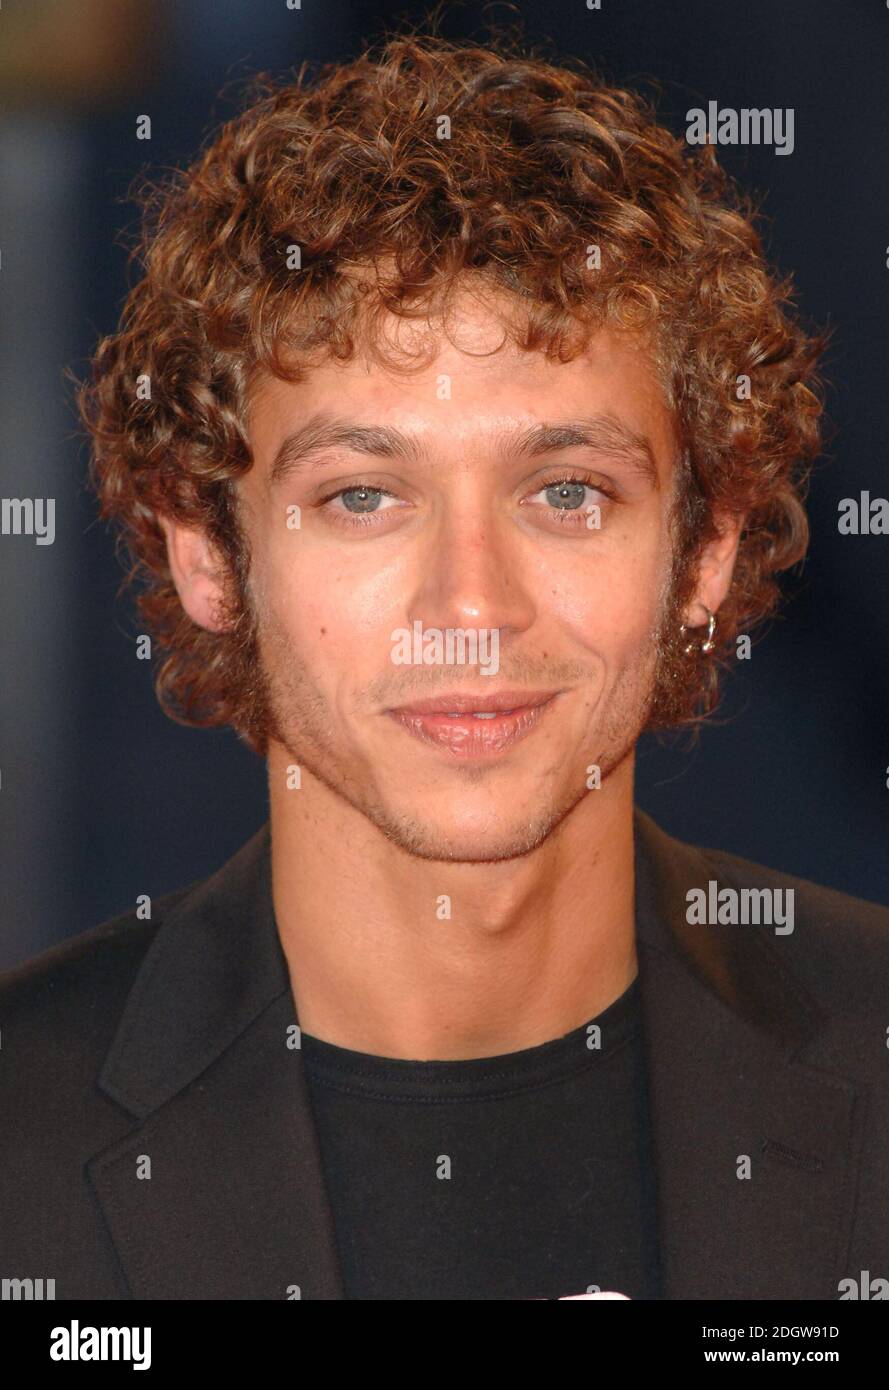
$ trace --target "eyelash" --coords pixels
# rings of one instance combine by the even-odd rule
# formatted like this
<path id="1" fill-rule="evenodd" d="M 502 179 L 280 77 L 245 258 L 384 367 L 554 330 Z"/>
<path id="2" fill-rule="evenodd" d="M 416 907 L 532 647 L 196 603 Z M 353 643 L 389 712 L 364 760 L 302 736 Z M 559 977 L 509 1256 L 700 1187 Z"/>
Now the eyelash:
<path id="1" fill-rule="evenodd" d="M 542 491 L 567 484 L 580 484 L 600 493 L 610 501 L 616 500 L 616 493 L 606 485 L 595 480 L 594 476 L 581 470 L 569 475 L 560 474 L 548 479 L 542 480 L 536 491 Z M 386 489 L 359 481 L 325 496 L 319 499 L 319 507 L 325 508 L 327 504 L 346 493 L 366 489 L 388 497 L 396 496 Z M 331 508 L 329 514 L 337 516 L 337 523 L 349 527 L 374 525 L 373 517 L 381 514 L 377 512 L 361 513 L 350 513 L 346 511 L 338 514 Z M 564 524 L 563 517 L 581 516 L 585 514 L 581 508 L 551 508 L 551 514 L 560 520 L 560 524 Z"/>

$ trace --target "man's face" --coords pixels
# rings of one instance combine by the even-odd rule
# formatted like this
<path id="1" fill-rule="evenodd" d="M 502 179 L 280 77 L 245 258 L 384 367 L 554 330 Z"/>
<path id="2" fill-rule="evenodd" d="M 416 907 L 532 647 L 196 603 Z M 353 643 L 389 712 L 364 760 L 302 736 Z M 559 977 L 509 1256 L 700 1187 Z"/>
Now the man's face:
<path id="1" fill-rule="evenodd" d="M 463 306 L 430 364 L 410 375 L 364 360 L 316 365 L 299 385 L 266 378 L 251 397 L 249 432 L 255 465 L 238 484 L 251 558 L 249 597 L 257 626 L 260 660 L 273 720 L 272 761 L 298 763 L 405 849 L 422 857 L 487 861 L 527 852 L 587 797 L 589 765 L 598 765 L 603 779 L 626 759 L 646 722 L 663 633 L 679 619 L 668 607 L 672 554 L 670 519 L 677 448 L 671 417 L 650 362 L 638 341 L 601 330 L 583 355 L 564 365 L 504 344 L 497 319 L 475 304 Z M 404 707 L 443 696 L 450 711 L 465 697 L 482 714 L 505 703 L 519 712 L 490 719 L 404 713 Z M 312 431 L 279 456 L 284 440 L 309 426 Z M 458 632 L 477 634 L 478 649 L 460 648 Z M 431 654 L 434 664 L 410 664 L 421 652 Z"/>

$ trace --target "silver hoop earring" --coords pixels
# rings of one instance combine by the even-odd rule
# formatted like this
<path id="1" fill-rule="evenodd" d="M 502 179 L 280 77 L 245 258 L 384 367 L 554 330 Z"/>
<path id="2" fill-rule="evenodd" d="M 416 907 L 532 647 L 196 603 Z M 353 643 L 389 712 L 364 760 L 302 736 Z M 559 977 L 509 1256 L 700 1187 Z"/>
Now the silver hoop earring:
<path id="1" fill-rule="evenodd" d="M 703 642 L 698 645 L 691 643 L 684 647 L 685 654 L 691 655 L 696 652 L 709 653 L 715 649 L 715 644 L 713 640 L 717 621 L 716 617 L 709 609 L 705 609 L 708 615 L 707 634 Z M 688 630 L 683 623 L 680 627 L 680 636 L 684 638 Z"/>

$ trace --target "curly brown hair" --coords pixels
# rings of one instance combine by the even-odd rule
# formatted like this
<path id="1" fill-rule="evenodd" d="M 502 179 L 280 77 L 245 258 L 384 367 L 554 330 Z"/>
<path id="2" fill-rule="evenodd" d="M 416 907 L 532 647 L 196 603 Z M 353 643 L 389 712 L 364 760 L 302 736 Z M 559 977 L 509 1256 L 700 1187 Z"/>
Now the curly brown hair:
<path id="1" fill-rule="evenodd" d="M 297 381 L 315 351 L 346 361 L 361 343 L 376 344 L 382 315 L 426 315 L 468 277 L 479 277 L 523 311 L 510 333 L 521 348 L 569 361 L 596 326 L 609 322 L 646 334 L 683 446 L 674 522 L 674 598 L 679 604 L 693 593 L 695 556 L 715 534 L 718 511 L 745 518 L 732 587 L 720 611 L 717 649 L 691 658 L 672 648 L 649 713 L 649 729 L 699 723 L 716 705 L 720 670 L 734 653 L 735 638 L 772 613 L 780 596 L 774 576 L 803 558 L 809 539 L 803 500 L 810 461 L 819 451 L 821 402 L 814 368 L 826 340 L 805 334 L 791 306 L 793 288 L 766 265 L 755 208 L 719 166 L 712 147 L 693 148 L 659 122 L 645 97 L 607 84 L 577 59 L 553 63 L 501 36 L 483 47 L 412 32 L 387 39 L 350 63 L 301 68 L 291 80 L 255 78 L 246 110 L 222 126 L 193 167 L 141 188 L 142 232 L 135 254 L 144 273 L 126 298 L 119 331 L 99 344 L 78 401 L 93 447 L 92 475 L 104 516 L 119 523 L 141 617 L 163 657 L 156 678 L 157 697 L 170 717 L 194 725 L 232 725 L 256 752 L 265 754 L 271 725 L 246 594 L 250 553 L 237 514 L 235 481 L 253 464 L 245 427 L 251 385 L 262 371 Z M 225 558 L 231 585 L 228 631 L 206 632 L 184 614 L 173 581 L 159 518 L 165 514 L 205 530 Z"/>

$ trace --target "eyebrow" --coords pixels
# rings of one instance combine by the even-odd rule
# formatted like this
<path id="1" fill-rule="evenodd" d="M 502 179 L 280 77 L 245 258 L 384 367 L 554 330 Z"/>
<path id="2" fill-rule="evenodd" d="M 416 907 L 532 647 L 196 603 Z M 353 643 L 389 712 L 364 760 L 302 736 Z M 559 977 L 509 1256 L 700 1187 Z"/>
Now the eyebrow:
<path id="1" fill-rule="evenodd" d="M 622 463 L 657 489 L 660 485 L 656 460 L 650 441 L 610 412 L 555 424 L 543 422 L 521 430 L 507 432 L 500 441 L 504 450 L 532 459 L 564 449 L 586 447 Z M 324 413 L 318 413 L 285 437 L 276 452 L 271 468 L 269 480 L 272 486 L 318 462 L 319 456 L 333 448 L 343 448 L 372 457 L 397 458 L 407 461 L 419 461 L 427 456 L 425 445 L 415 438 L 393 427 L 361 424 Z"/>

